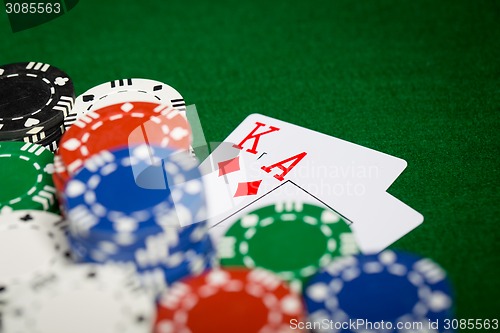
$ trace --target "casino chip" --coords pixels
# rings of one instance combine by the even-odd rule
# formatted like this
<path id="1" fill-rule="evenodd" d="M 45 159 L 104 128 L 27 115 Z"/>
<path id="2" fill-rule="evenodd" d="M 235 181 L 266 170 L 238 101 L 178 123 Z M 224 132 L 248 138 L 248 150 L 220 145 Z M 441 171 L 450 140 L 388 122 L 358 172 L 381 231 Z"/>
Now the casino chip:
<path id="1" fill-rule="evenodd" d="M 83 167 L 66 186 L 64 194 L 66 211 L 69 219 L 79 227 L 79 235 L 86 237 L 90 235 L 106 235 L 111 232 L 119 234 L 115 239 L 125 244 L 134 242 L 137 238 L 170 228 L 175 230 L 182 226 L 188 226 L 196 222 L 205 220 L 205 212 L 204 189 L 196 162 L 185 153 L 155 146 L 142 145 L 113 151 L 104 151 L 88 160 Z"/>
<path id="2" fill-rule="evenodd" d="M 149 144 L 178 149 L 188 150 L 190 145 L 192 136 L 191 129 L 186 119 L 181 116 L 175 109 L 164 104 L 140 102 L 128 102 L 108 106 L 87 114 L 79 119 L 65 134 L 59 144 L 59 151 L 56 157 L 56 173 L 64 183 L 76 172 L 80 169 L 87 158 L 100 151 L 121 148 L 146 142 Z"/>
<path id="3" fill-rule="evenodd" d="M 185 276 L 199 273 L 211 266 L 214 250 L 209 238 L 205 218 L 204 190 L 197 164 L 186 152 L 180 152 L 156 146 L 142 145 L 113 151 L 103 151 L 87 160 L 82 168 L 66 186 L 63 200 L 70 226 L 69 230 L 72 252 L 78 261 L 103 263 L 112 262 L 125 262 L 135 264 L 146 285 L 153 291 L 161 291 L 169 284 Z"/>
<path id="4" fill-rule="evenodd" d="M 66 73 L 47 64 L 32 62 L 27 63 L 19 63 L 0 66 L 0 140 L 16 140 L 34 142 L 35 138 L 44 137 L 50 132 L 61 126 L 66 118 L 70 116 L 74 100 L 74 92 L 73 83 Z"/>
<path id="5" fill-rule="evenodd" d="M 300 289 L 301 282 L 316 272 L 319 268 L 324 266 L 337 256 L 357 253 L 358 249 L 349 227 L 343 219 L 331 210 L 308 204 L 303 204 L 299 202 L 287 202 L 264 207 L 247 214 L 237 221 L 229 228 L 219 244 L 219 254 L 222 266 L 245 266 L 249 268 L 260 267 L 274 272 Z"/>
<path id="6" fill-rule="evenodd" d="M 438 320 L 442 324 L 446 318 L 452 319 L 453 296 L 451 287 L 444 270 L 431 260 L 400 252 L 387 250 L 377 255 L 361 256 L 363 255 L 351 256 L 336 259 L 307 283 L 304 294 L 310 321 L 319 322 L 325 319 L 339 323 L 353 321 L 360 319 L 373 323 L 383 321 L 393 326 L 386 332 L 416 332 L 410 330 L 396 329 L 396 323 L 412 323 L 421 322 L 425 324 L 430 320 L 434 321 Z M 341 329 L 324 330 L 324 332 L 353 332 L 362 331 L 368 328 L 359 326 L 357 330 Z M 439 332 L 450 332 L 440 326 Z M 424 330 L 419 332 L 428 332 Z"/>
<path id="7" fill-rule="evenodd" d="M 139 280 L 132 267 L 113 265 L 87 265 L 81 264 L 62 268 L 49 275 L 44 275 L 15 290 L 15 296 L 7 302 L 3 315 L 5 333 L 87 333 L 92 332 L 101 333 L 151 333 L 155 315 L 155 306 L 153 297 L 139 286 Z"/>
<path id="8" fill-rule="evenodd" d="M 58 215 L 49 212 L 30 210 L 19 210 L 0 214 L 0 297 L 4 299 L 3 294 L 8 293 L 10 288 L 17 284 L 24 282 L 36 276 L 50 272 L 59 265 L 68 263 L 70 255 L 68 243 L 66 236 L 67 223 Z"/>
<path id="9" fill-rule="evenodd" d="M 52 176 L 54 169 L 53 161 L 54 155 L 46 149 L 36 144 L 17 142 L 0 142 L 0 172 L 1 176 L 0 181 L 0 212 L 5 212 L 13 210 L 30 209 L 50 211 L 57 212 L 57 201 L 55 195 L 56 190 L 53 183 Z"/>
<path id="10" fill-rule="evenodd" d="M 290 327 L 290 320 L 303 320 L 304 312 L 302 301 L 299 295 L 291 291 L 285 283 L 272 273 L 264 270 L 249 270 L 242 268 L 238 269 L 216 270 L 209 271 L 197 277 L 188 278 L 176 283 L 161 295 L 158 306 L 158 313 L 154 333 L 186 332 L 197 333 L 207 333 L 211 332 L 224 333 L 248 333 L 265 332 L 270 333 L 301 332 Z"/>
<path id="11" fill-rule="evenodd" d="M 87 113 L 91 112 L 110 105 L 134 101 L 167 104 L 175 108 L 184 115 L 186 110 L 184 99 L 175 89 L 164 83 L 148 79 L 133 78 L 129 79 L 117 80 L 101 84 L 88 90 L 76 98 L 73 115 L 78 119 Z M 77 119 L 72 119 L 70 120 L 73 121 Z"/>

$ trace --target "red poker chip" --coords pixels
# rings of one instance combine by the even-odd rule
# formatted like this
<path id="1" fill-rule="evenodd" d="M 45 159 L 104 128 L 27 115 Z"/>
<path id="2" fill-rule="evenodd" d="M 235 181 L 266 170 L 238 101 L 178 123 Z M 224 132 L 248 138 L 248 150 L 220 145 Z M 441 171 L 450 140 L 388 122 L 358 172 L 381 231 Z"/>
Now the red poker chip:
<path id="1" fill-rule="evenodd" d="M 300 296 L 289 289 L 286 283 L 271 272 L 259 269 L 251 270 L 240 268 L 213 270 L 197 277 L 192 277 L 176 283 L 172 287 L 162 294 L 159 300 L 155 333 L 182 333 L 186 332 L 197 333 L 269 333 L 300 332 L 296 329 L 292 329 L 290 323 L 293 320 L 301 321 L 305 318 L 304 307 Z"/>
<path id="2" fill-rule="evenodd" d="M 108 106 L 86 114 L 73 124 L 63 136 L 59 144 L 59 149 L 56 160 L 55 172 L 62 181 L 62 186 L 81 168 L 86 160 L 93 155 L 103 150 L 110 150 L 125 147 L 129 145 L 146 143 L 175 149 L 188 150 L 191 143 L 192 133 L 188 122 L 178 111 L 169 105 L 145 102 L 128 102 Z"/>

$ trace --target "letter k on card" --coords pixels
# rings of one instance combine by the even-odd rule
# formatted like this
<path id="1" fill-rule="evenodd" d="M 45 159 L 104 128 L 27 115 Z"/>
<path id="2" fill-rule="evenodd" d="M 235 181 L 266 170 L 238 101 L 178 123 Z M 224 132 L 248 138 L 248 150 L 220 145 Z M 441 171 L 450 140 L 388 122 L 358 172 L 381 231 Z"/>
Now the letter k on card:
<path id="1" fill-rule="evenodd" d="M 244 120 L 214 152 L 201 164 L 207 195 L 208 212 L 211 225 L 223 223 L 231 223 L 231 217 L 242 209 L 254 204 L 261 198 L 286 182 L 290 182 L 349 219 L 352 223 L 351 227 L 361 249 L 365 253 L 380 251 L 423 222 L 423 216 L 386 192 L 388 188 L 407 166 L 404 160 L 336 138 L 259 114 L 252 114 Z M 282 198 L 290 201 L 294 198 Z"/>

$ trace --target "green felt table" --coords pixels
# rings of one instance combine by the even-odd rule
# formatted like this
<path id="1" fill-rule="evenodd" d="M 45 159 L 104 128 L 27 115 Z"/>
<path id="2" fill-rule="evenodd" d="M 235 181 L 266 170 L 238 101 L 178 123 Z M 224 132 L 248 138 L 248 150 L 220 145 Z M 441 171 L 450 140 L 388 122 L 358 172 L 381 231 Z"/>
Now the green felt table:
<path id="1" fill-rule="evenodd" d="M 5 13 L 0 13 L 0 63 L 27 61 L 47 62 L 67 71 L 74 81 L 77 95 L 97 84 L 118 78 L 137 77 L 151 78 L 166 82 L 182 93 L 187 103 L 197 105 L 208 141 L 222 141 L 247 115 L 258 112 L 400 157 L 408 161 L 408 167 L 388 191 L 425 215 L 424 223 L 392 246 L 433 258 L 448 271 L 457 291 L 457 317 L 462 318 L 500 318 L 499 199 L 500 27 L 500 6 L 498 1 L 417 0 L 413 1 L 261 0 L 250 1 L 140 0 L 82 0 L 74 9 L 56 20 L 22 32 L 11 33 Z"/>

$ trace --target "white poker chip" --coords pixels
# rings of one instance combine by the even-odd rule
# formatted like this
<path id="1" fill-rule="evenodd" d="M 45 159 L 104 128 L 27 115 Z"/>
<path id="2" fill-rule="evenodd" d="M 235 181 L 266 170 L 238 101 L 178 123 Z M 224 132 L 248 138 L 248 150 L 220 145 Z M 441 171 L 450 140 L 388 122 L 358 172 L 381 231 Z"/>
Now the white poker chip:
<path id="1" fill-rule="evenodd" d="M 154 298 L 140 286 L 139 280 L 133 268 L 128 265 L 102 265 L 80 264 L 62 268 L 51 274 L 33 280 L 21 288 L 15 289 L 15 297 L 5 305 L 3 312 L 4 333 L 118 333 L 150 333 L 156 315 Z"/>
<path id="2" fill-rule="evenodd" d="M 24 282 L 36 276 L 50 272 L 56 267 L 69 262 L 70 254 L 69 245 L 66 237 L 67 223 L 61 216 L 49 212 L 32 210 L 18 210 L 0 215 L 0 288 L 4 292 L 15 284 Z"/>
<path id="3" fill-rule="evenodd" d="M 186 108 L 184 100 L 179 92 L 167 84 L 158 81 L 147 79 L 133 78 L 129 79 L 117 80 L 101 84 L 90 89 L 76 98 L 74 106 L 72 111 L 73 117 L 79 118 L 83 115 L 107 106 L 120 103 L 135 101 L 136 102 L 149 102 L 166 104 L 170 105 L 176 109 L 185 117 Z M 69 119 L 66 121 L 73 121 L 76 119 Z"/>

